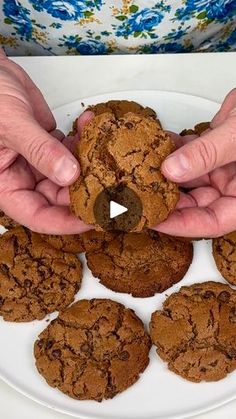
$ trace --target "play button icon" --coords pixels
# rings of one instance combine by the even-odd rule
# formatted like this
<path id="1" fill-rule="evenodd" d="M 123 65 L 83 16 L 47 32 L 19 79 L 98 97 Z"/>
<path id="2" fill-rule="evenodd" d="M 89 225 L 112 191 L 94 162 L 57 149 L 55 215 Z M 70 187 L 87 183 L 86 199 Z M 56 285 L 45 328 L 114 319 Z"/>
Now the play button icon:
<path id="1" fill-rule="evenodd" d="M 128 211 L 128 209 L 122 205 L 119 204 L 114 201 L 110 201 L 110 217 L 111 219 L 120 215 Z"/>
<path id="2" fill-rule="evenodd" d="M 119 184 L 106 188 L 97 196 L 93 210 L 96 221 L 102 229 L 108 231 L 112 230 L 125 231 L 129 231 L 134 230 L 139 223 L 142 216 L 142 204 L 140 199 L 132 189 L 123 184 Z"/>

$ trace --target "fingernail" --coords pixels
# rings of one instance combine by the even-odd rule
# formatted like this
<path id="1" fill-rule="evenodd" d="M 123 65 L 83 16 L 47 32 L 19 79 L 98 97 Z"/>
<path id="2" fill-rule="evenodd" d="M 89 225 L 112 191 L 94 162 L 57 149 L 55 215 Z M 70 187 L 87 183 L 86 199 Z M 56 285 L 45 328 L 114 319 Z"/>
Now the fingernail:
<path id="1" fill-rule="evenodd" d="M 70 158 L 66 157 L 62 157 L 62 158 L 58 160 L 54 167 L 54 175 L 59 183 L 63 184 L 67 184 L 72 181 L 78 171 L 78 163 L 74 160 Z"/>
<path id="2" fill-rule="evenodd" d="M 178 154 L 178 155 L 167 158 L 163 165 L 164 170 L 170 175 L 175 178 L 179 178 L 183 176 L 189 171 L 190 167 L 188 159 L 182 154 Z"/>

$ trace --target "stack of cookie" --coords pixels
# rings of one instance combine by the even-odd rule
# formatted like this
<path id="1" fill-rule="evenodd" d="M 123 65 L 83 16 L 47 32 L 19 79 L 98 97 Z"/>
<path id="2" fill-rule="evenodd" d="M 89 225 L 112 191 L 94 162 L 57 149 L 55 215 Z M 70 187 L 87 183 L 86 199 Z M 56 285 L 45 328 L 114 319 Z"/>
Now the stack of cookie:
<path id="1" fill-rule="evenodd" d="M 184 277 L 193 259 L 193 245 L 190 241 L 159 234 L 149 228 L 164 220 L 175 207 L 179 194 L 177 186 L 163 177 L 160 168 L 162 162 L 175 147 L 168 135 L 163 132 L 155 112 L 134 102 L 122 101 L 111 101 L 90 107 L 96 116 L 84 130 L 76 152 L 81 168 L 81 176 L 70 189 L 72 211 L 85 222 L 94 225 L 95 229 L 80 235 L 56 236 L 41 235 L 32 232 L 9 219 L 4 213 L 0 213 L 0 223 L 9 230 L 0 237 L 0 314 L 5 320 L 19 322 L 43 319 L 49 313 L 60 311 L 58 315 L 39 336 L 34 345 L 34 352 L 37 369 L 51 387 L 55 387 L 69 396 L 81 400 L 90 399 L 99 401 L 113 397 L 136 382 L 149 363 L 149 351 L 152 343 L 156 346 L 159 357 L 168 363 L 169 369 L 184 378 L 195 382 L 220 380 L 236 368 L 236 292 L 227 285 L 211 282 L 183 287 L 164 302 L 163 309 L 151 314 L 150 337 L 142 322 L 132 310 L 115 301 L 103 299 L 79 300 L 71 305 L 80 288 L 82 279 L 82 265 L 78 255 L 85 252 L 88 266 L 95 277 L 106 287 L 116 292 L 128 293 L 135 297 L 144 298 L 163 292 Z M 142 203 L 143 213 L 133 231 L 102 231 L 95 218 L 92 210 L 97 195 L 102 189 L 111 187 L 114 182 L 127 185 L 135 191 Z M 236 283 L 236 268 L 233 263 L 236 246 L 236 235 L 214 240 L 214 255 L 218 267 L 229 282 Z M 76 121 L 70 134 L 75 136 L 77 128 Z"/>

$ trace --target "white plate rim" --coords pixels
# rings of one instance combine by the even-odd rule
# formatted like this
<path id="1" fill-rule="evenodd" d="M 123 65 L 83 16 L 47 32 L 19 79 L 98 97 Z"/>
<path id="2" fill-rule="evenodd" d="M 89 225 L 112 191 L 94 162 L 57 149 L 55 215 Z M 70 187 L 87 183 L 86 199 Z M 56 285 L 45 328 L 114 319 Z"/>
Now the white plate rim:
<path id="1" fill-rule="evenodd" d="M 109 92 L 93 96 L 85 96 L 76 100 L 57 107 L 53 108 L 53 112 L 59 111 L 60 109 L 79 104 L 90 99 L 95 103 L 103 100 L 103 97 L 114 96 L 115 99 L 122 95 L 126 96 L 130 96 L 138 94 L 142 94 L 146 95 L 155 93 L 158 95 L 173 96 L 183 98 L 187 100 L 191 99 L 195 100 L 196 98 L 203 103 L 210 105 L 219 106 L 219 102 L 196 95 L 176 91 L 160 90 L 136 90 L 129 90 Z M 86 414 L 75 414 L 67 410 L 52 405 L 41 398 L 33 396 L 29 392 L 25 391 L 19 386 L 15 384 L 12 380 L 6 377 L 0 371 L 0 379 L 20 394 L 33 401 L 56 412 L 64 414 L 71 417 L 82 419 L 97 419 Z M 178 414 L 165 415 L 162 419 L 185 419 L 194 417 L 198 415 L 212 411 L 229 403 L 236 399 L 236 392 L 234 395 L 226 397 L 219 401 L 208 406 L 202 407 L 180 415 Z M 151 419 L 157 419 L 154 415 Z"/>

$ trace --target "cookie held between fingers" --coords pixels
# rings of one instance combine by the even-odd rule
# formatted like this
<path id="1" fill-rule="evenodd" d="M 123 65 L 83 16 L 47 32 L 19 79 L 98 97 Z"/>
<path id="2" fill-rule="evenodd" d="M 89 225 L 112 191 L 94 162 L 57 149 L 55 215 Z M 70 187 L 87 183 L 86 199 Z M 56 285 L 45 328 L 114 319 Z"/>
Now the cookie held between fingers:
<path id="1" fill-rule="evenodd" d="M 53 321 L 40 335 L 34 346 L 34 352 L 38 371 L 46 380 L 49 385 L 57 388 L 70 397 L 81 400 L 95 400 L 100 401 L 111 398 L 128 388 L 138 380 L 139 376 L 145 369 L 149 362 L 150 339 L 144 328 L 142 321 L 137 317 L 133 311 L 116 302 L 106 299 L 94 299 L 90 300 L 80 300 L 59 314 L 58 318 Z"/>
<path id="2" fill-rule="evenodd" d="M 80 177 L 70 188 L 71 209 L 74 214 L 88 224 L 94 225 L 96 230 L 102 230 L 101 224 L 97 222 L 94 212 L 95 203 L 100 194 L 109 188 L 123 188 L 135 194 L 142 205 L 142 210 L 139 222 L 129 231 L 140 231 L 147 227 L 152 227 L 165 220 L 169 214 L 174 209 L 179 198 L 178 186 L 165 178 L 161 172 L 161 164 L 170 153 L 175 149 L 174 144 L 168 135 L 161 130 L 156 120 L 152 118 L 130 113 L 125 114 L 123 118 L 116 118 L 111 114 L 105 113 L 94 118 L 89 124 L 84 127 L 80 140 L 77 145 L 75 154 L 80 164 L 81 172 Z M 129 206 L 129 197 L 127 193 L 127 205 L 124 201 L 122 205 Z"/>
<path id="3" fill-rule="evenodd" d="M 189 135 L 195 135 L 193 134 L 200 136 L 207 130 L 210 129 L 210 122 L 201 122 L 197 124 L 196 124 L 193 129 L 185 129 L 180 132 L 181 137 L 182 136 Z"/>
<path id="4" fill-rule="evenodd" d="M 112 232 L 96 232 L 95 230 L 91 230 L 82 234 L 68 235 L 44 235 L 46 234 L 41 235 L 42 239 L 57 249 L 67 252 L 72 253 L 81 253 L 87 251 L 91 251 L 99 249 L 104 241 L 110 241 L 114 236 Z"/>
<path id="5" fill-rule="evenodd" d="M 69 305 L 74 299 L 75 295 L 80 288 L 82 276 L 82 266 L 80 261 L 74 255 L 57 250 L 42 240 L 39 234 L 33 233 L 23 227 L 19 227 L 3 234 L 0 238 L 0 316 L 3 316 L 4 320 L 18 322 L 31 321 L 35 319 L 43 319 L 47 314 L 65 307 Z"/>
<path id="6" fill-rule="evenodd" d="M 205 282 L 186 287 L 182 287 L 180 291 L 169 296 L 163 304 L 163 309 L 157 311 L 152 314 L 150 325 L 150 331 L 152 342 L 157 347 L 156 352 L 162 359 L 168 363 L 168 368 L 172 371 L 186 379 L 194 382 L 207 381 L 217 381 L 223 378 L 236 368 L 236 291 L 232 289 L 227 285 L 215 282 Z"/>
<path id="7" fill-rule="evenodd" d="M 95 116 L 104 113 L 111 113 L 117 118 L 123 117 L 126 113 L 131 112 L 138 114 L 144 115 L 145 116 L 149 116 L 157 120 L 156 112 L 152 109 L 148 107 L 144 107 L 141 105 L 133 101 L 121 100 L 111 100 L 103 103 L 99 103 L 95 105 L 91 105 L 85 110 L 93 112 Z M 68 135 L 72 136 L 76 135 L 77 131 L 77 118 L 73 123 L 72 129 Z M 158 121 L 161 128 L 161 125 L 159 119 Z"/>
<path id="8" fill-rule="evenodd" d="M 236 230 L 222 237 L 216 238 L 213 239 L 213 256 L 217 267 L 221 274 L 227 281 L 233 285 L 236 285 Z"/>
<path id="9" fill-rule="evenodd" d="M 149 233 L 117 233 L 116 237 L 111 242 L 104 242 L 101 248 L 95 252 L 86 252 L 87 263 L 94 276 L 99 278 L 100 282 L 107 287 L 117 292 L 129 293 L 136 297 L 149 297 L 162 292 L 183 278 L 187 271 L 192 261 L 193 255 L 193 246 L 191 242 L 180 241 L 175 238 L 159 234 L 153 231 Z"/>

